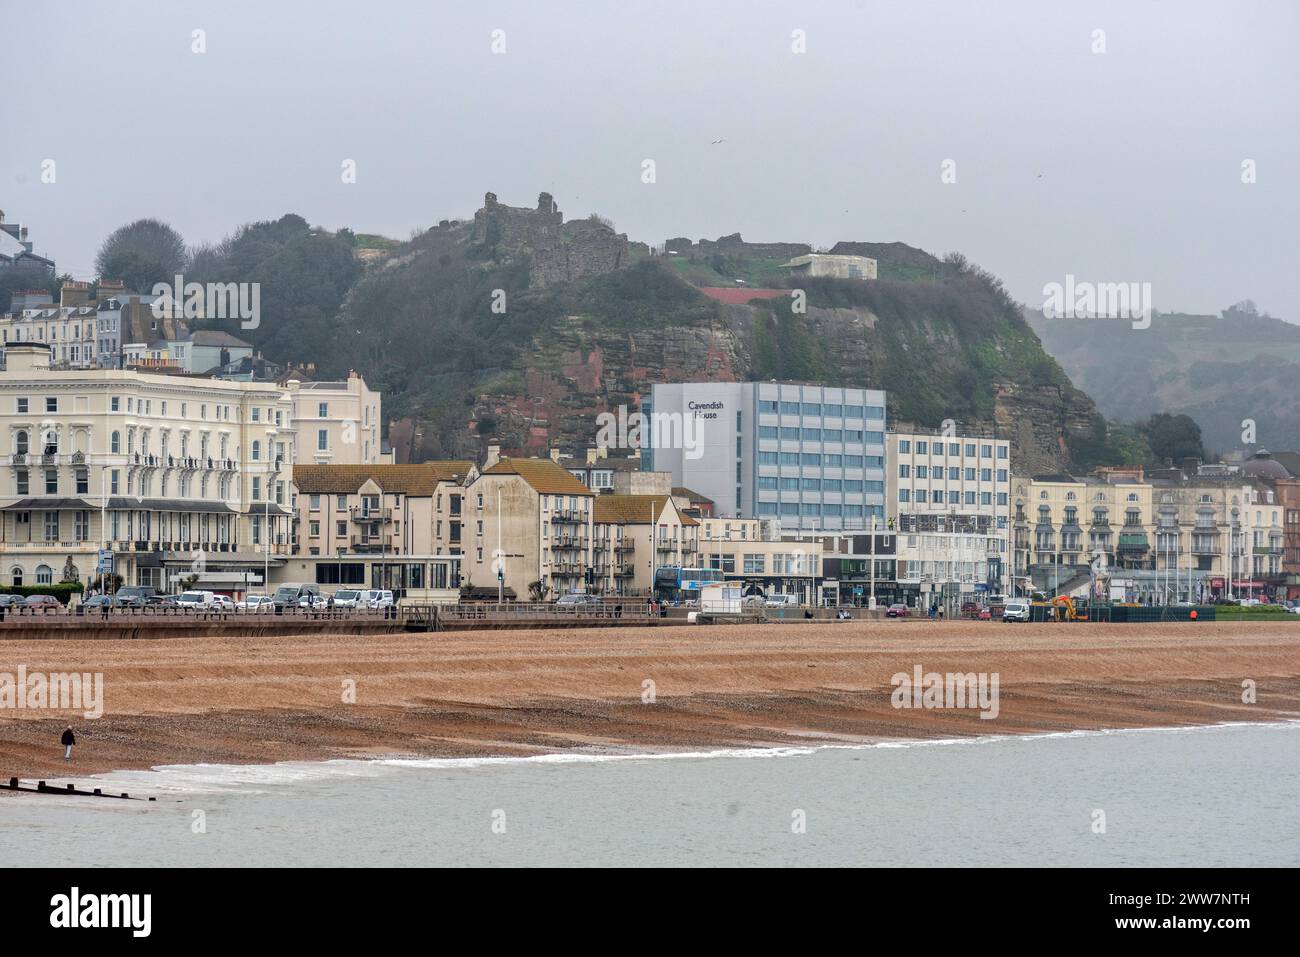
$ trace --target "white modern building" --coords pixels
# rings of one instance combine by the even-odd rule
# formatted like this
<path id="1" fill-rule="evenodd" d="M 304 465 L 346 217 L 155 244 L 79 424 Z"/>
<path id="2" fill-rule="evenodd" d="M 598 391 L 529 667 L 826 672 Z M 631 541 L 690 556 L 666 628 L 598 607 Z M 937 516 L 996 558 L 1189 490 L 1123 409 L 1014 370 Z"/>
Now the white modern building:
<path id="1" fill-rule="evenodd" d="M 979 592 L 1006 593 L 1010 534 L 1010 441 L 987 436 L 911 431 L 887 435 L 889 527 L 897 533 L 897 582 L 910 586 L 922 604 L 936 599 L 952 605 Z"/>
<path id="2" fill-rule="evenodd" d="M 717 516 L 780 520 L 783 532 L 868 528 L 873 514 L 883 524 L 885 513 L 885 395 L 883 391 L 770 382 L 754 383 L 655 384 L 649 396 L 642 396 L 642 468 L 671 473 L 673 487 L 685 486 L 711 499 Z"/>

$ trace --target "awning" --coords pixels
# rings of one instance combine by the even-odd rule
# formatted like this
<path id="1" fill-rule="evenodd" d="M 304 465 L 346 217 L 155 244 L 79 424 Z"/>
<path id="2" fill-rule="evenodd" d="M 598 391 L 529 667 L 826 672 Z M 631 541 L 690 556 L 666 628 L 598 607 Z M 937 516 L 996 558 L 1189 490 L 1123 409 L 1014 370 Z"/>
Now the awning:
<path id="1" fill-rule="evenodd" d="M 234 514 L 235 510 L 224 503 L 198 500 L 146 498 L 110 497 L 106 507 L 111 510 L 132 510 L 170 512 L 190 512 Z"/>
<path id="2" fill-rule="evenodd" d="M 92 505 L 82 498 L 52 498 L 27 498 L 3 507 L 2 511 L 45 511 L 69 509 L 80 510 L 98 508 L 98 505 Z"/>

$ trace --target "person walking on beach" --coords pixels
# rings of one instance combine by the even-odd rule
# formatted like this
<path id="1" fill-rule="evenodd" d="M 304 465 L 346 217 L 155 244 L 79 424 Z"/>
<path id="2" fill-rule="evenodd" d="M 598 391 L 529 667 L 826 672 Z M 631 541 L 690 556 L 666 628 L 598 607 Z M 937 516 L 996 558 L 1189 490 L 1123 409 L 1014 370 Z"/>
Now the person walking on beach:
<path id="1" fill-rule="evenodd" d="M 61 743 L 65 748 L 65 760 L 70 760 L 73 747 L 75 744 L 75 736 L 70 726 L 65 728 L 61 738 Z"/>

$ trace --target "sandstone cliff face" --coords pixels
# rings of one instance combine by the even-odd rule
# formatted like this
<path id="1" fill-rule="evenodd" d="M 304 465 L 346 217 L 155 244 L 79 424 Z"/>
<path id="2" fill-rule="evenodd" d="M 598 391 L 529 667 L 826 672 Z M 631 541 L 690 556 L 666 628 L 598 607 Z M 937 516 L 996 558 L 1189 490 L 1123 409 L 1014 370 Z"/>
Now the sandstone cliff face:
<path id="1" fill-rule="evenodd" d="M 1013 383 L 1000 383 L 995 386 L 995 421 L 1000 434 L 1010 439 L 1016 473 L 1029 475 L 1062 471 L 1071 468 L 1070 440 L 1085 440 L 1093 433 L 1096 411 L 1090 399 L 1075 390 L 1063 389 L 1058 386 L 1024 386 Z"/>
<path id="2" fill-rule="evenodd" d="M 721 323 L 713 327 L 670 327 L 619 332 L 594 328 L 584 317 L 568 316 L 533 342 L 521 392 L 483 393 L 474 409 L 478 416 L 491 416 L 498 424 L 498 434 L 506 445 L 528 454 L 545 455 L 551 446 L 574 451 L 596 444 L 596 416 L 602 412 L 639 411 L 641 395 L 655 382 L 692 381 L 737 381 L 747 364 L 741 341 L 734 330 Z"/>

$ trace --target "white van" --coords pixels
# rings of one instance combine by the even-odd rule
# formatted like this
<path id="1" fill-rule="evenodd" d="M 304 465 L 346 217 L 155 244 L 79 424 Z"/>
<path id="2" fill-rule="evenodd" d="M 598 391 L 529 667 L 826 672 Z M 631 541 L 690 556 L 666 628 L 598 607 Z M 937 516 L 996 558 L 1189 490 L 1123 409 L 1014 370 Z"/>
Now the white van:
<path id="1" fill-rule="evenodd" d="M 215 603 L 215 593 L 211 591 L 197 590 L 184 592 L 177 599 L 177 606 L 182 608 L 199 609 L 211 609 Z"/>
<path id="2" fill-rule="evenodd" d="M 1026 622 L 1030 621 L 1030 605 L 1029 601 L 1022 599 L 1012 599 L 1005 602 L 1003 613 L 1003 621 L 1021 621 Z"/>
<path id="3" fill-rule="evenodd" d="M 362 591 L 357 603 L 359 607 L 371 608 L 375 609 L 391 607 L 395 604 L 392 590 L 368 589 Z"/>
<path id="4" fill-rule="evenodd" d="M 797 607 L 801 604 L 798 595 L 778 594 L 773 593 L 766 596 L 765 605 L 769 607 Z"/>
<path id="5" fill-rule="evenodd" d="M 340 589 L 333 595 L 333 603 L 336 608 L 356 608 L 364 605 L 364 591 L 356 589 Z"/>

